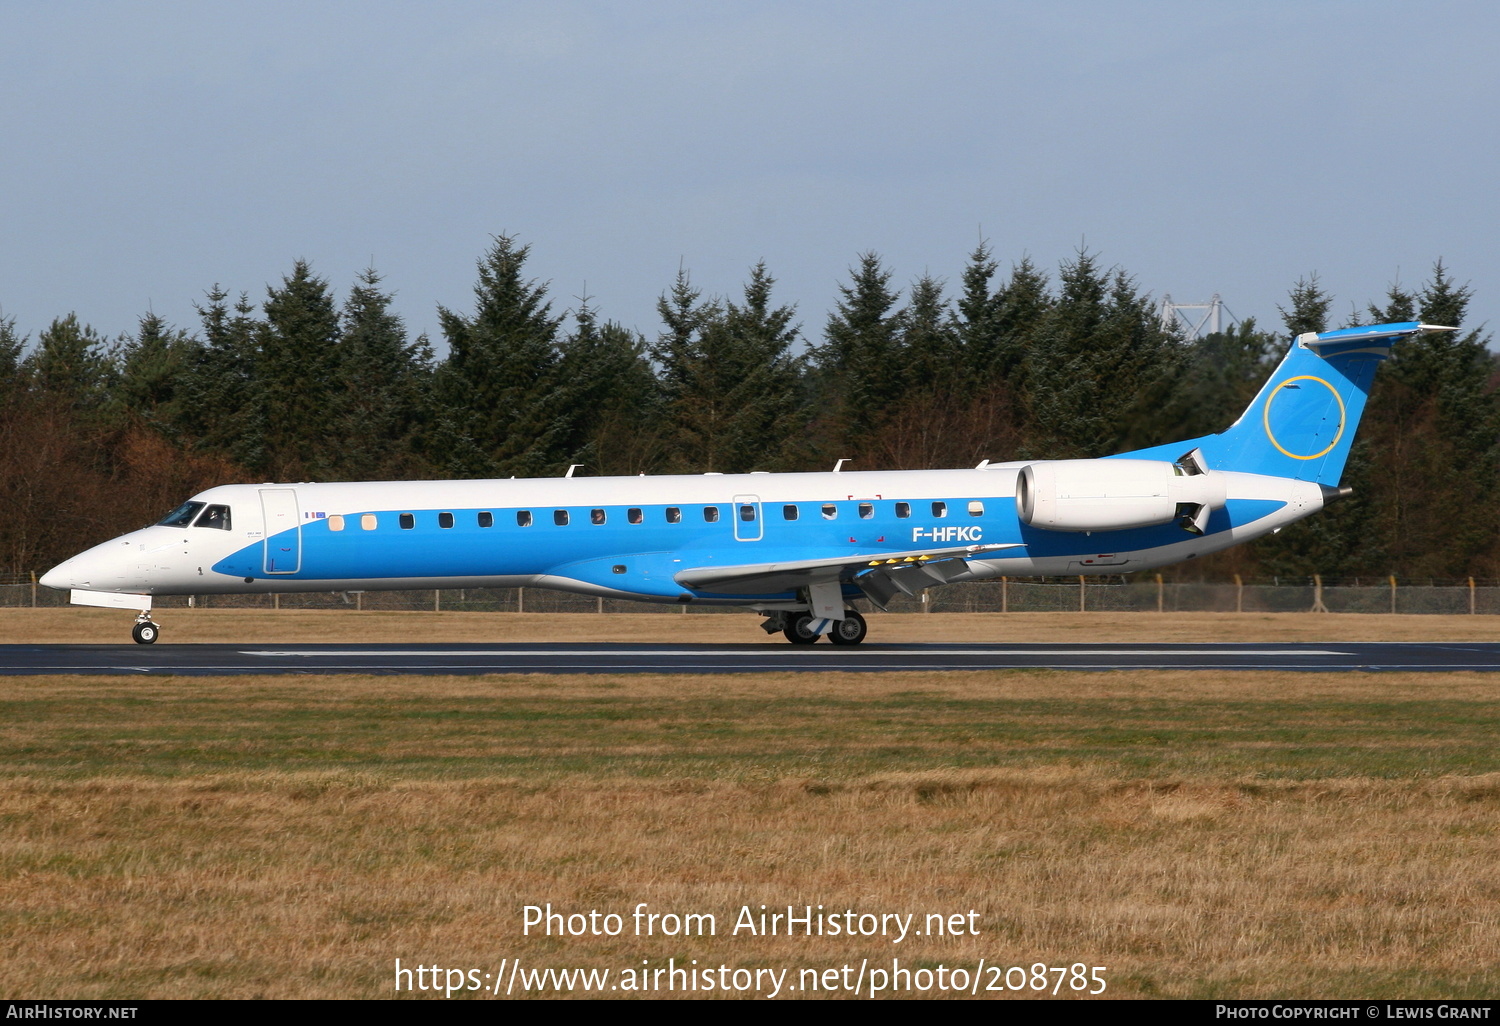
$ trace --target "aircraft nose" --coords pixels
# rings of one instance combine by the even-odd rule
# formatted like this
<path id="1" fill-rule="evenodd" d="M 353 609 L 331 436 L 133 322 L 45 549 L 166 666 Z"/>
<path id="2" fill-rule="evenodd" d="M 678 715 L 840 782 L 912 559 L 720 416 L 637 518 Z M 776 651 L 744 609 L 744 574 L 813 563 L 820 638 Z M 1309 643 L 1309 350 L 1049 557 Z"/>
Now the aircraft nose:
<path id="1" fill-rule="evenodd" d="M 70 557 L 40 577 L 38 583 L 53 589 L 109 590 L 125 582 L 125 567 L 115 543 L 108 543 Z"/>

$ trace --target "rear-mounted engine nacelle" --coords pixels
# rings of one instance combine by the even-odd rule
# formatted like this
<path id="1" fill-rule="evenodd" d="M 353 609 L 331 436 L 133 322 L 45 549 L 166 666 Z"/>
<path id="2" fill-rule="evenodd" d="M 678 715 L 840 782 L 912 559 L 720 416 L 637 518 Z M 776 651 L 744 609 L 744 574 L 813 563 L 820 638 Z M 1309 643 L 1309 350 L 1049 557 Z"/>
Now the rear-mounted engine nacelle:
<path id="1" fill-rule="evenodd" d="M 1211 510 L 1224 506 L 1227 491 L 1223 476 L 1207 469 L 1197 449 L 1173 463 L 1150 460 L 1106 459 L 1037 462 L 1024 467 L 1019 474 L 1016 499 L 1018 515 L 1028 525 L 1049 530 L 1074 532 L 1119 530 L 1178 522 L 1187 532 L 1203 534 Z"/>

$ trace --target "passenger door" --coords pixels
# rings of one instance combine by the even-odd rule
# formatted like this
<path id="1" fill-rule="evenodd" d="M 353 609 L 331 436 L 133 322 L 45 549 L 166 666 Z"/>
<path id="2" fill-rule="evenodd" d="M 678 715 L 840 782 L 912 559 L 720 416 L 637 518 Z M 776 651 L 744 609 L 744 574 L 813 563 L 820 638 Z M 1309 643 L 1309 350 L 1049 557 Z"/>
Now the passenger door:
<path id="1" fill-rule="evenodd" d="M 265 528 L 263 569 L 266 574 L 288 574 L 297 572 L 300 568 L 301 545 L 300 540 L 301 515 L 295 489 L 260 489 Z"/>

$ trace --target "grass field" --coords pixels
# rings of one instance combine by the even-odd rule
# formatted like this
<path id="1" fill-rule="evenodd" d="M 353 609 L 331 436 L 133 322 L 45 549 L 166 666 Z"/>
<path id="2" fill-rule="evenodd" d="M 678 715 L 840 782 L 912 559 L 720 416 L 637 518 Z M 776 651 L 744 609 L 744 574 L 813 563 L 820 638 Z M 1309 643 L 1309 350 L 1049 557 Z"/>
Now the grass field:
<path id="1" fill-rule="evenodd" d="M 493 972 L 517 957 L 529 969 L 665 967 L 668 963 L 792 971 L 892 964 L 913 968 L 1107 965 L 1108 996 L 1493 997 L 1500 989 L 1500 776 L 1498 678 L 1477 674 L 1073 673 L 1019 671 L 957 674 L 419 678 L 6 678 L 0 689 L 0 995 L 7 997 L 373 997 L 393 994 L 395 963 Z M 1113 638 L 1251 639 L 1283 626 L 1256 616 L 1222 618 L 1040 614 L 1011 617 L 876 617 L 893 640 Z M 851 938 L 732 935 L 737 910 L 762 906 L 907 914 L 976 912 L 977 935 Z M 431 640 L 542 639 L 575 630 L 643 640 L 686 640 L 674 617 L 397 614 Z M 338 640 L 386 614 L 299 615 L 183 610 L 170 623 L 185 639 L 270 640 Z M 1325 639 L 1413 632 L 1483 638 L 1492 617 L 1322 617 Z M 623 915 L 620 937 L 522 936 L 522 906 L 549 903 L 558 911 Z M 4 629 L 33 642 L 120 624 L 120 614 L 61 610 L 0 618 Z M 629 913 L 642 901 L 653 911 L 716 915 L 714 937 L 634 937 Z M 754 636 L 754 620 L 724 617 L 714 631 Z"/>

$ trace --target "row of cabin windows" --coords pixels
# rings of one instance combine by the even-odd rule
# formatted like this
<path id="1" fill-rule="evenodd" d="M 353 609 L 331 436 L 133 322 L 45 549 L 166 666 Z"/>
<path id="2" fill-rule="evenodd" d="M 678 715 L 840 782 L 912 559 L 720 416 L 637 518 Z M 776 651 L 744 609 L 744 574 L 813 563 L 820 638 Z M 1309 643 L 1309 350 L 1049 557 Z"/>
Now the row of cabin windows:
<path id="1" fill-rule="evenodd" d="M 931 506 L 931 516 L 938 518 L 948 517 L 948 507 L 945 501 L 932 501 Z M 858 504 L 857 514 L 860 519 L 873 519 L 875 512 L 873 503 L 863 502 Z M 837 519 L 839 509 L 835 503 L 822 504 L 820 511 L 822 518 L 828 520 Z M 910 518 L 912 514 L 910 502 L 899 501 L 894 504 L 895 515 L 899 518 Z M 800 507 L 795 504 L 783 505 L 783 518 L 788 521 L 797 521 L 800 516 Z M 968 503 L 967 512 L 972 516 L 981 516 L 985 513 L 982 501 L 974 500 Z"/>
<path id="2" fill-rule="evenodd" d="M 754 522 L 757 518 L 756 504 L 747 503 L 738 505 L 738 516 L 742 522 Z M 720 520 L 720 507 L 706 505 L 702 510 L 703 521 L 714 524 Z M 532 510 L 517 510 L 516 523 L 521 527 L 531 527 L 534 522 Z M 796 504 L 787 504 L 782 507 L 785 521 L 797 521 L 800 517 L 800 507 Z M 436 516 L 441 529 L 453 529 L 455 520 L 453 512 L 440 512 Z M 860 502 L 856 513 L 860 519 L 873 519 L 875 511 L 873 503 Z M 590 524 L 603 525 L 608 521 L 605 509 L 596 508 L 589 511 Z M 345 530 L 345 516 L 334 514 L 327 518 L 330 532 Z M 490 528 L 494 523 L 493 512 L 481 511 L 476 514 L 477 527 Z M 374 530 L 377 526 L 377 515 L 368 513 L 360 516 L 359 523 L 362 530 Z M 943 501 L 932 501 L 931 516 L 939 518 L 948 517 L 948 504 Z M 823 519 L 832 520 L 838 517 L 838 506 L 833 503 L 821 504 L 820 512 Z M 570 512 L 565 509 L 553 510 L 553 522 L 560 527 L 570 524 Z M 678 507 L 666 507 L 665 522 L 674 524 L 682 522 L 682 510 Z M 644 522 L 643 509 L 630 507 L 626 512 L 627 523 L 640 524 Z M 406 530 L 415 528 L 415 515 L 409 512 L 398 514 L 399 527 Z M 905 519 L 911 517 L 911 503 L 897 501 L 894 505 L 895 516 Z M 967 505 L 967 514 L 978 517 L 984 514 L 983 502 L 972 499 Z M 223 510 L 224 528 L 228 528 L 228 507 L 209 507 Z M 203 522 L 206 518 L 200 518 L 198 526 L 211 526 Z"/>

